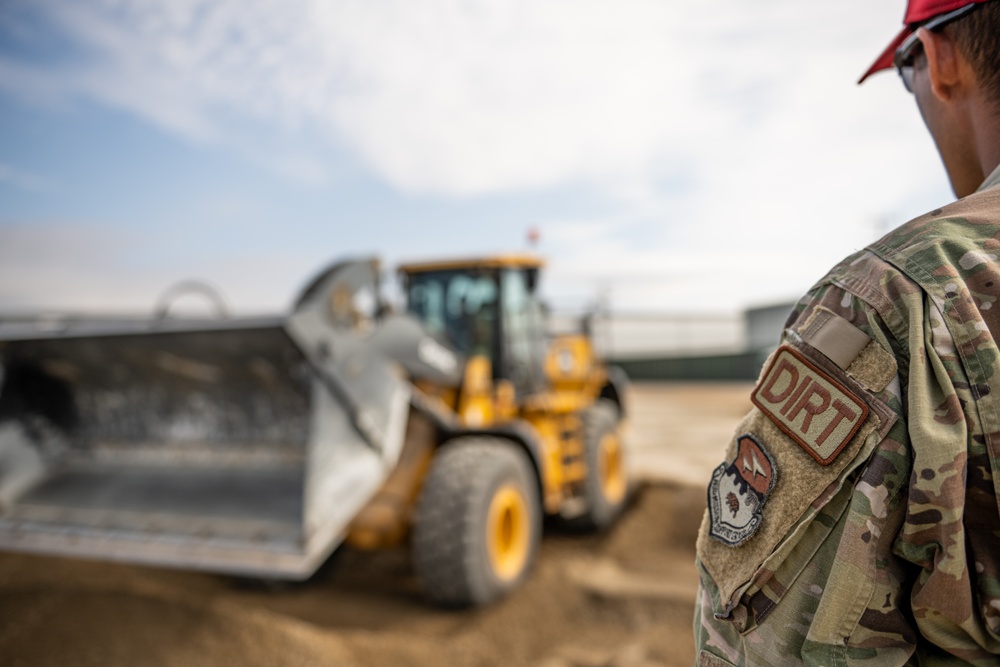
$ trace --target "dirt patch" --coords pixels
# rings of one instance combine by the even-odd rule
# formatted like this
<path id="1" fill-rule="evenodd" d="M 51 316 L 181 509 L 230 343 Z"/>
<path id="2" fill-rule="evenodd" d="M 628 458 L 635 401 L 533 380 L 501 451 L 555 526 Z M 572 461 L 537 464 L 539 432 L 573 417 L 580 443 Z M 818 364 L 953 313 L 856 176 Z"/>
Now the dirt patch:
<path id="1" fill-rule="evenodd" d="M 427 607 L 419 598 L 416 580 L 405 552 L 369 553 L 348 550 L 338 555 L 314 580 L 282 590 L 261 590 L 221 577 L 110 564 L 12 554 L 0 554 L 0 651 L 7 665 L 164 666 L 237 664 L 250 665 L 559 665 L 690 664 L 693 650 L 690 633 L 695 586 L 692 527 L 701 510 L 691 495 L 701 496 L 700 490 L 673 485 L 642 488 L 630 512 L 614 530 L 603 536 L 548 534 L 538 563 L 525 587 L 484 611 L 443 611 Z"/>
<path id="2" fill-rule="evenodd" d="M 668 470 L 687 453 L 692 484 L 647 471 L 645 484 L 620 522 L 605 535 L 579 535 L 549 525 L 535 569 L 524 587 L 486 610 L 444 611 L 427 606 L 420 598 L 417 580 L 405 551 L 369 553 L 342 549 L 309 583 L 276 589 L 265 589 L 213 575 L 16 554 L 0 554 L 0 653 L 4 665 L 39 667 L 73 665 L 82 667 L 258 665 L 431 666 L 534 665 L 538 667 L 643 667 L 693 664 L 693 600 L 697 586 L 693 544 L 704 506 L 704 481 L 718 460 L 726 441 L 709 443 L 708 431 L 728 433 L 745 408 L 745 387 L 638 387 L 633 429 L 646 459 Z M 690 401 L 701 406 L 702 434 L 684 424 L 691 414 Z"/>
<path id="3" fill-rule="evenodd" d="M 177 597 L 148 595 L 139 591 L 78 589 L 63 587 L 17 588 L 0 594 L 0 649 L 7 665 L 124 665 L 168 666 L 237 664 L 300 665 L 352 664 L 352 655 L 337 638 L 261 610 L 247 609 L 206 601 L 195 594 L 184 600 L 185 589 L 176 590 Z"/>
<path id="4" fill-rule="evenodd" d="M 628 436 L 630 467 L 635 477 L 646 480 L 667 480 L 702 486 L 706 485 L 712 469 L 721 462 L 726 447 L 739 420 L 752 407 L 749 398 L 753 385 L 749 383 L 642 383 L 635 386 L 630 394 L 628 417 L 630 429 Z"/>

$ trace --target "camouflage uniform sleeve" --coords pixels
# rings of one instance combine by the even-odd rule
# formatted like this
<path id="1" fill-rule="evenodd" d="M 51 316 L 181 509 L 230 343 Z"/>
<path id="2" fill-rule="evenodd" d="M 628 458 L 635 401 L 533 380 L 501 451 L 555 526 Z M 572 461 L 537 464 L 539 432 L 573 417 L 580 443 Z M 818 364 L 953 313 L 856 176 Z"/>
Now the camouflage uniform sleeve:
<path id="1" fill-rule="evenodd" d="M 791 316 L 780 347 L 765 366 L 754 393 L 755 407 L 739 426 L 724 462 L 716 469 L 708 491 L 708 507 L 698 539 L 698 565 L 701 581 L 695 616 L 696 665 L 853 665 L 954 664 L 997 665 L 1000 651 L 1000 561 L 998 513 L 982 431 L 970 406 L 978 389 L 966 377 L 940 310 L 919 286 L 868 250 L 843 262 L 802 299 Z M 826 356 L 829 345 L 809 335 L 822 318 L 839 319 L 859 331 L 860 351 L 837 360 Z M 838 437 L 844 442 L 836 452 L 823 448 Z M 848 421 L 857 430 L 840 432 Z"/>

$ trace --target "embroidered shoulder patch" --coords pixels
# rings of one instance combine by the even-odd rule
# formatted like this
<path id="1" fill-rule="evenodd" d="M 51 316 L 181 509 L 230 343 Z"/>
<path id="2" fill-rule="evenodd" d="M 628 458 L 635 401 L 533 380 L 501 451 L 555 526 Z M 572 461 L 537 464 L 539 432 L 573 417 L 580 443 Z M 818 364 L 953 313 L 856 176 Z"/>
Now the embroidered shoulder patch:
<path id="1" fill-rule="evenodd" d="M 825 466 L 833 462 L 867 418 L 870 409 L 865 403 L 836 380 L 796 350 L 786 346 L 779 349 L 752 395 L 751 400 L 774 424 L 797 443 L 819 463 Z"/>
<path id="2" fill-rule="evenodd" d="M 738 447 L 733 461 L 723 463 L 714 470 L 708 489 L 708 502 L 710 518 L 709 533 L 711 537 L 731 546 L 737 546 L 752 537 L 759 527 L 762 520 L 762 509 L 776 481 L 777 469 L 769 453 L 752 435 L 745 434 L 737 438 Z"/>

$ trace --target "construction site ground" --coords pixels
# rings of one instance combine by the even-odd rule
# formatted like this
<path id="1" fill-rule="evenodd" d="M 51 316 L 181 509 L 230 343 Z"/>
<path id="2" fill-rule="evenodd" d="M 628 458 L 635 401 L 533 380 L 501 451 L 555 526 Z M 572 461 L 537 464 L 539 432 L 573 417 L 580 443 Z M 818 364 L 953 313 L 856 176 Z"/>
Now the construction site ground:
<path id="1" fill-rule="evenodd" d="M 628 442 L 631 467 L 639 483 L 630 508 L 614 529 L 602 535 L 575 534 L 548 524 L 538 560 L 527 584 L 499 603 L 482 610 L 447 611 L 429 607 L 420 599 L 417 581 L 405 550 L 370 553 L 341 549 L 309 582 L 273 587 L 209 574 L 6 553 L 0 555 L 0 664 L 9 667 L 74 666 L 78 667 L 317 666 L 430 666 L 644 667 L 693 664 L 692 620 L 697 582 L 693 547 L 705 502 L 704 488 L 740 418 L 749 408 L 749 384 L 653 383 L 636 385 L 630 400 Z"/>

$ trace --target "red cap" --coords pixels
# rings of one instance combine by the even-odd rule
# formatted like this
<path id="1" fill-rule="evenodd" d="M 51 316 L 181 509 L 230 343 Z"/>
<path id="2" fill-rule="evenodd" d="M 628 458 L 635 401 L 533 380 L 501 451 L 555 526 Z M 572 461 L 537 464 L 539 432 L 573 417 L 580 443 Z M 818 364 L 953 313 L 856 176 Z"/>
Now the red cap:
<path id="1" fill-rule="evenodd" d="M 858 82 L 859 84 L 875 72 L 893 67 L 895 52 L 905 39 L 914 32 L 913 26 L 926 21 L 936 16 L 956 10 L 968 5 L 984 2 L 988 0 L 909 0 L 904 20 L 904 29 L 899 33 L 865 73 Z"/>

